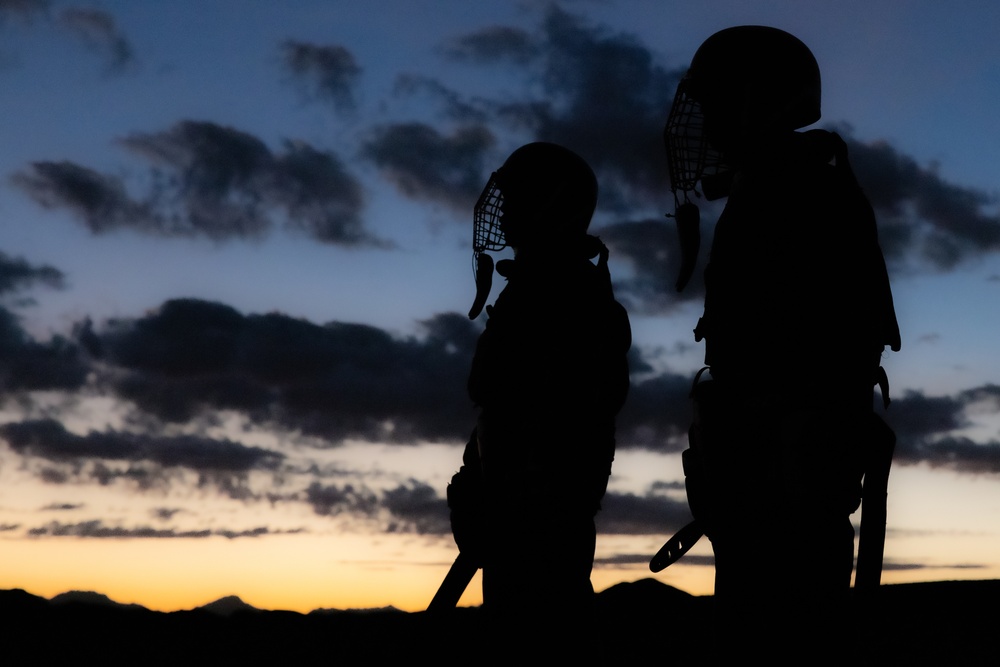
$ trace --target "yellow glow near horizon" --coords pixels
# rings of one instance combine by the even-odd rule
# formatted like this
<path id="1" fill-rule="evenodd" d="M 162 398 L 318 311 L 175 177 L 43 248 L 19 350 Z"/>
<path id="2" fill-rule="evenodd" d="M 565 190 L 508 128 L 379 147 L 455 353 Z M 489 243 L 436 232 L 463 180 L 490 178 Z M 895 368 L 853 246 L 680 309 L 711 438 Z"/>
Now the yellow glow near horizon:
<path id="1" fill-rule="evenodd" d="M 217 536 L 204 538 L 110 539 L 41 536 L 34 538 L 0 533 L 0 550 L 4 555 L 0 589 L 20 588 L 47 598 L 72 590 L 93 590 L 121 603 L 137 603 L 160 612 L 191 608 L 234 594 L 255 607 L 306 612 L 320 608 L 376 608 L 390 605 L 409 612 L 425 609 L 457 553 L 451 539 L 402 534 L 358 533 L 309 532 L 228 539 Z M 888 584 L 961 579 L 1000 579 L 1000 568 L 993 562 L 1000 547 L 1000 533 L 987 518 L 998 511 L 994 478 L 965 476 L 939 470 L 901 466 L 894 469 L 889 494 L 889 512 L 883 581 Z M 642 562 L 626 565 L 606 564 L 620 554 L 654 554 L 668 535 L 622 536 L 599 536 L 597 564 L 591 578 L 598 592 L 618 583 L 651 577 L 694 595 L 710 595 L 713 590 L 714 568 L 683 561 L 654 576 Z M 41 496 L 24 499 L 7 489 L 7 522 L 20 522 L 28 508 L 52 499 Z M 477 576 L 459 604 L 481 604 L 481 582 Z M 711 555 L 711 545 L 703 538 L 690 555 Z M 312 528 L 322 531 L 322 521 Z"/>

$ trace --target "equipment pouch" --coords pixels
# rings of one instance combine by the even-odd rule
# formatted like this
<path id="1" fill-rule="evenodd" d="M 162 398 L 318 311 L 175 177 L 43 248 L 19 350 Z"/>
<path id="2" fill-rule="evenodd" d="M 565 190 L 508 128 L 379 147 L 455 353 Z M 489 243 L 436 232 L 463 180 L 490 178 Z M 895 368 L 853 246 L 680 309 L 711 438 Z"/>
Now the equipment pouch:
<path id="1" fill-rule="evenodd" d="M 712 487 L 713 483 L 710 467 L 711 453 L 711 421 L 717 408 L 716 386 L 713 380 L 700 381 L 704 368 L 696 375 L 690 395 L 693 403 L 693 418 L 688 432 L 689 440 L 689 448 L 682 453 L 682 462 L 685 475 L 685 486 L 690 510 L 693 516 L 707 528 L 711 525 L 711 505 L 714 495 Z"/>
<path id="2" fill-rule="evenodd" d="M 480 467 L 466 462 L 453 477 L 447 488 L 447 502 L 450 512 L 450 519 L 453 535 L 460 552 L 470 557 L 481 567 L 483 553 L 485 512 L 483 475 Z M 467 447 L 477 447 L 475 430 Z"/>

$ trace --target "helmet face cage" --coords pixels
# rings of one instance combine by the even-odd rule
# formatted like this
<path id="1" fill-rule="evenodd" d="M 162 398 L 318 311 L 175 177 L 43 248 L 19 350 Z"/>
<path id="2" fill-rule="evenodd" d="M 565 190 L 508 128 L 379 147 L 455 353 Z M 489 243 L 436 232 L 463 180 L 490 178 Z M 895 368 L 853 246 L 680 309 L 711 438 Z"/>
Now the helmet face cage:
<path id="1" fill-rule="evenodd" d="M 500 227 L 500 206 L 503 202 L 503 194 L 497 181 L 497 175 L 495 171 L 490 175 L 490 179 L 479 198 L 473 215 L 472 236 L 472 249 L 477 255 L 488 250 L 502 250 L 507 247 L 507 242 Z"/>
<path id="2" fill-rule="evenodd" d="M 503 196 L 497 180 L 497 172 L 493 172 L 489 180 L 484 188 L 474 209 L 474 220 L 473 239 L 474 259 L 484 251 L 499 251 L 506 247 L 506 240 L 500 226 L 501 208 L 503 201 Z"/>
<path id="3" fill-rule="evenodd" d="M 721 176 L 730 169 L 722 154 L 710 145 L 704 133 L 704 115 L 701 104 L 688 94 L 689 80 L 684 78 L 680 83 L 664 131 L 664 139 L 667 155 L 671 187 L 677 201 L 679 191 L 683 193 L 683 200 L 688 202 L 688 194 L 692 192 L 697 196 L 701 196 L 696 187 L 698 182 L 707 177 Z"/>

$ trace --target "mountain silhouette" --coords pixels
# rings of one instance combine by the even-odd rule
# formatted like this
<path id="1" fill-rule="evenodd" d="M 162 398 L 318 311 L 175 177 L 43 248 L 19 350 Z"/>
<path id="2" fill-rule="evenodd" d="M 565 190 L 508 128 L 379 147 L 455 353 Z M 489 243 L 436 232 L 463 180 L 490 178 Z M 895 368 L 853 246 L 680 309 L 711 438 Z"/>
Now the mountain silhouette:
<path id="1" fill-rule="evenodd" d="M 282 662 L 333 658 L 340 662 L 355 659 L 369 664 L 433 656 L 436 663 L 461 664 L 483 652 L 482 608 L 459 608 L 445 613 L 405 612 L 395 609 L 353 610 L 324 609 L 309 613 L 259 610 L 232 595 L 192 610 L 159 613 L 137 605 L 119 604 L 98 593 L 75 591 L 47 599 L 16 589 L 0 591 L 0 617 L 8 619 L 5 647 L 6 664 L 53 664 L 57 661 L 99 660 L 102 664 L 136 664 L 177 660 L 192 665 Z M 1000 597 L 1000 579 L 890 585 L 881 587 L 874 597 L 854 600 L 852 642 L 859 664 L 980 664 L 994 654 L 995 614 L 988 612 Z M 593 639 L 612 664 L 702 661 L 720 640 L 712 625 L 713 596 L 694 596 L 653 579 L 645 579 L 610 587 L 596 596 L 599 636 Z"/>

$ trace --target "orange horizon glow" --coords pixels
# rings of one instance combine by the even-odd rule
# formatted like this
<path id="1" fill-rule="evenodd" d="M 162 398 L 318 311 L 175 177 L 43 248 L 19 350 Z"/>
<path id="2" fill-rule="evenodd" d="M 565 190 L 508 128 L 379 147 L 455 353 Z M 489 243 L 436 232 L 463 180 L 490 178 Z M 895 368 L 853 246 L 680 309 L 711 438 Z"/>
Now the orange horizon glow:
<path id="1" fill-rule="evenodd" d="M 364 547 L 359 559 L 338 559 L 329 546 L 335 540 L 298 535 L 262 538 L 253 542 L 215 538 L 204 540 L 91 540 L 62 537 L 55 546 L 52 540 L 25 539 L 4 540 L 5 566 L 0 578 L 0 589 L 20 589 L 47 599 L 71 591 L 93 591 L 122 604 L 138 604 L 154 611 L 166 612 L 193 609 L 230 595 L 260 609 L 306 613 L 318 609 L 371 609 L 391 606 L 410 613 L 424 610 L 449 569 L 453 550 L 425 546 L 428 554 L 445 556 L 433 562 L 409 563 L 384 559 L 403 543 L 373 548 L 361 539 L 337 539 L 342 549 Z M 596 567 L 591 578 L 598 593 L 616 584 L 652 578 L 696 596 L 713 594 L 714 568 L 679 563 L 656 575 L 643 567 Z M 955 577 L 951 570 L 929 568 L 914 570 L 885 570 L 883 584 L 910 583 L 962 578 L 975 579 L 1000 578 L 1000 574 L 991 570 L 969 570 L 964 577 Z M 481 605 L 481 575 L 476 575 L 460 602 L 460 607 Z"/>

